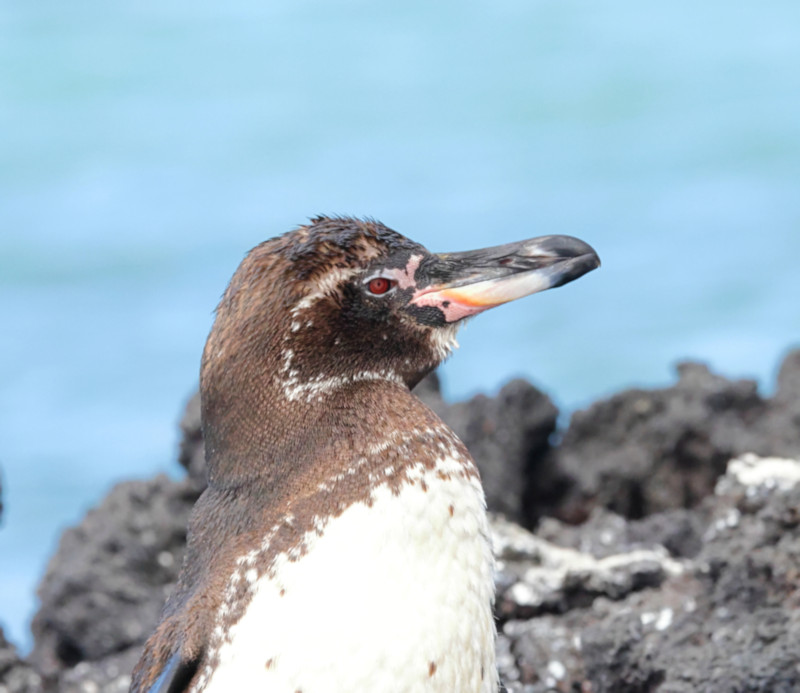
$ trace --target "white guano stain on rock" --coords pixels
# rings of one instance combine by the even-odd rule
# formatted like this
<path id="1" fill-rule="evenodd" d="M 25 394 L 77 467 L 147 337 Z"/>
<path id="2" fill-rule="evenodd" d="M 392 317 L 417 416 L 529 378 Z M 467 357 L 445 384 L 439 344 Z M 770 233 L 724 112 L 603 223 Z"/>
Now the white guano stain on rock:
<path id="1" fill-rule="evenodd" d="M 498 567 L 502 567 L 504 560 L 528 560 L 535 564 L 524 572 L 523 579 L 510 587 L 508 593 L 515 603 L 523 606 L 538 607 L 551 602 L 568 584 L 573 588 L 579 584 L 588 591 L 617 596 L 629 592 L 632 587 L 632 575 L 639 573 L 663 573 L 665 577 L 678 575 L 684 572 L 684 564 L 671 558 L 665 548 L 658 546 L 651 549 L 638 549 L 601 558 L 569 548 L 559 547 L 534 535 L 520 527 L 497 517 L 493 519 L 493 544 Z"/>
<path id="2" fill-rule="evenodd" d="M 729 461 L 726 475 L 721 480 L 717 487 L 718 494 L 724 486 L 722 482 L 732 479 L 747 487 L 765 487 L 769 489 L 776 488 L 784 491 L 789 490 L 800 482 L 800 460 L 774 457 L 760 457 L 752 453 L 748 453 Z"/>
<path id="3" fill-rule="evenodd" d="M 561 662 L 556 660 L 553 660 L 548 663 L 547 667 L 548 673 L 558 681 L 563 680 L 566 676 L 567 672 L 565 666 Z"/>
<path id="4" fill-rule="evenodd" d="M 673 609 L 666 607 L 657 612 L 646 612 L 640 615 L 640 619 L 643 626 L 653 625 L 655 630 L 662 631 L 667 629 L 672 623 L 674 614 Z"/>

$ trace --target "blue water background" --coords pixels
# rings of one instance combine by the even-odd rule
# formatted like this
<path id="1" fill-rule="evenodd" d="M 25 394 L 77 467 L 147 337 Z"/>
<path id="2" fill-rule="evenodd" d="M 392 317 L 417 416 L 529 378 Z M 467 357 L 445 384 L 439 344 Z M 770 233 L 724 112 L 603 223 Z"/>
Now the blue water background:
<path id="1" fill-rule="evenodd" d="M 579 235 L 599 249 L 604 267 L 572 285 L 495 310 L 470 323 L 461 335 L 462 348 L 444 369 L 444 388 L 451 399 L 496 389 L 511 376 L 527 375 L 568 411 L 629 385 L 667 385 L 676 359 L 705 359 L 726 376 L 756 376 L 768 393 L 779 357 L 800 338 L 800 4 L 793 0 L 643 3 L 515 0 L 380 3 L 363 1 L 287 0 L 60 2 L 3 2 L 0 13 L 0 459 L 5 510 L 0 531 L 0 622 L 18 644 L 30 646 L 27 622 L 35 607 L 34 588 L 64 526 L 74 523 L 118 480 L 176 471 L 177 418 L 197 379 L 199 357 L 217 299 L 246 249 L 323 211 L 374 216 L 435 250 L 467 249 L 548 233 Z"/>

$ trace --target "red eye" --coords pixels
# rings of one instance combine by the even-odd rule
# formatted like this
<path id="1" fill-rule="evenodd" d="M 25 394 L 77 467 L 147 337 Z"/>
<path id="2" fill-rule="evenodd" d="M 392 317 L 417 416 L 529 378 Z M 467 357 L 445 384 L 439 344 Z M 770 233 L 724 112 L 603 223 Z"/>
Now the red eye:
<path id="1" fill-rule="evenodd" d="M 369 280 L 367 287 L 370 293 L 377 295 L 380 295 L 385 293 L 393 286 L 394 282 L 384 277 L 377 277 Z"/>

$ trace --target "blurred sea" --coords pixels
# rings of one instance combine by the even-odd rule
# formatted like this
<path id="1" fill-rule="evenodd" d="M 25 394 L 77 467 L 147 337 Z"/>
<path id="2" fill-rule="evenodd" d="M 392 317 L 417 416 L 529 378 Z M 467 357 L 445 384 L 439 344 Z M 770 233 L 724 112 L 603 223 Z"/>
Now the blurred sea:
<path id="1" fill-rule="evenodd" d="M 566 412 L 626 386 L 669 384 L 676 359 L 704 359 L 724 375 L 757 377 L 768 393 L 780 355 L 800 338 L 800 4 L 793 0 L 644 3 L 534 0 L 369 2 L 316 0 L 74 3 L 44 1 L 0 5 L 0 463 L 4 508 L 0 538 L 0 621 L 11 639 L 28 648 L 27 622 L 35 608 L 34 588 L 60 535 L 118 480 L 176 471 L 177 419 L 196 383 L 199 359 L 216 301 L 246 249 L 319 213 L 371 215 L 437 251 L 468 249 L 548 233 L 572 233 L 594 244 L 603 259 L 603 268 L 569 286 L 488 313 L 461 332 L 462 348 L 443 370 L 449 398 L 496 390 L 508 378 L 524 374 L 550 393 Z"/>

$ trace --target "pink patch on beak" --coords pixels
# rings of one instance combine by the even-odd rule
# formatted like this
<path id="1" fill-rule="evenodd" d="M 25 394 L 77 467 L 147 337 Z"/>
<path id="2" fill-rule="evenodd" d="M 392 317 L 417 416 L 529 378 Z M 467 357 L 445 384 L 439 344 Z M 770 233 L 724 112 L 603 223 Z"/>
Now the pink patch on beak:
<path id="1" fill-rule="evenodd" d="M 479 313 L 493 306 L 472 304 L 462 300 L 456 300 L 447 289 L 433 290 L 429 288 L 417 292 L 410 302 L 418 306 L 434 306 L 443 312 L 446 322 L 454 322 Z M 454 294 L 456 290 L 451 290 Z"/>

